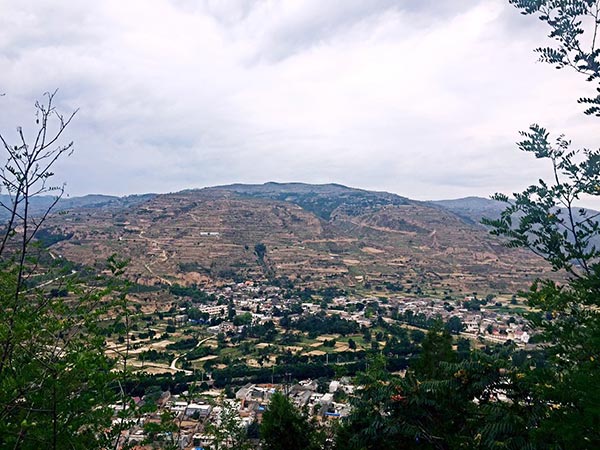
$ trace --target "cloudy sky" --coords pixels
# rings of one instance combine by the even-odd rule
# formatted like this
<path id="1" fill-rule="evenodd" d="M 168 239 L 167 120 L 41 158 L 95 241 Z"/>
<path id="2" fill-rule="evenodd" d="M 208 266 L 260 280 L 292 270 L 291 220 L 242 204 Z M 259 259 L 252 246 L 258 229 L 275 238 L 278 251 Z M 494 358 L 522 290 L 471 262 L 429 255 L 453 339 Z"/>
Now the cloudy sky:
<path id="1" fill-rule="evenodd" d="M 545 25 L 531 17 L 523 17 L 504 0 L 108 0 L 94 2 L 30 0 L 0 0 L 0 93 L 0 130 L 11 139 L 17 125 L 34 130 L 33 104 L 45 91 L 59 88 L 58 107 L 65 112 L 81 108 L 67 135 L 76 143 L 76 152 L 58 167 L 56 180 L 65 181 L 70 195 L 93 193 L 120 194 L 172 191 L 234 182 L 299 181 L 314 183 L 336 182 L 360 188 L 384 190 L 419 199 L 437 199 L 518 191 L 545 173 L 542 163 L 516 150 L 517 132 L 535 121 L 558 133 L 565 133 L 579 146 L 595 147 L 599 120 L 584 116 L 575 98 L 590 93 L 591 87 L 575 74 L 538 63 L 532 49 L 547 42 Z"/>

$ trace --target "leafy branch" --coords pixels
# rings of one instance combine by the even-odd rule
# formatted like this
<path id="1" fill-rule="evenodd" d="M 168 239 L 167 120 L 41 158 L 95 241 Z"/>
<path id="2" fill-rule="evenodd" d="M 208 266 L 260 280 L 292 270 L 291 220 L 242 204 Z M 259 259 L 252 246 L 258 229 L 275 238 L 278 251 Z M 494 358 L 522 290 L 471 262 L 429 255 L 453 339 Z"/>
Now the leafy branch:
<path id="1" fill-rule="evenodd" d="M 598 48 L 598 34 L 600 23 L 600 0 L 509 0 L 511 4 L 519 8 L 524 15 L 536 14 L 540 20 L 547 23 L 551 29 L 549 36 L 557 42 L 556 46 L 540 47 L 535 50 L 540 56 L 540 61 L 554 65 L 559 69 L 568 67 L 585 76 L 587 81 L 600 84 L 600 48 Z M 595 97 L 578 98 L 578 102 L 588 106 L 584 112 L 588 115 L 600 116 L 600 86 L 595 88 L 599 94 Z M 587 41 L 583 40 L 587 37 Z"/>

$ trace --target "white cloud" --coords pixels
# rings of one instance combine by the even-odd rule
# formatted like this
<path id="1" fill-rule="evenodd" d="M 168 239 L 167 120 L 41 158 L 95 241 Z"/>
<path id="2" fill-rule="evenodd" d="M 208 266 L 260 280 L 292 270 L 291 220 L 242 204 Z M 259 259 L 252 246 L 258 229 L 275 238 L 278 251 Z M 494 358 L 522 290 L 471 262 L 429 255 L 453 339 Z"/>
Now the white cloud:
<path id="1" fill-rule="evenodd" d="M 60 165 L 59 176 L 67 181 L 71 194 L 93 192 L 116 193 L 172 191 L 221 183 L 278 181 L 339 182 L 358 187 L 387 190 L 415 198 L 443 198 L 518 190 L 545 172 L 539 164 L 516 150 L 517 131 L 535 121 L 571 136 L 577 144 L 593 146 L 598 119 L 584 117 L 575 99 L 591 88 L 574 75 L 537 63 L 531 49 L 543 43 L 546 29 L 532 17 L 522 17 L 503 1 L 489 0 L 445 2 L 376 0 L 369 2 L 354 0 L 231 1 L 147 0 L 89 2 L 0 1 L 0 7 L 11 12 L 0 17 L 0 91 L 8 93 L 0 99 L 0 130 L 31 123 L 33 101 L 44 91 L 59 87 L 62 108 L 82 108 L 69 134 L 77 143 L 77 154 Z"/>

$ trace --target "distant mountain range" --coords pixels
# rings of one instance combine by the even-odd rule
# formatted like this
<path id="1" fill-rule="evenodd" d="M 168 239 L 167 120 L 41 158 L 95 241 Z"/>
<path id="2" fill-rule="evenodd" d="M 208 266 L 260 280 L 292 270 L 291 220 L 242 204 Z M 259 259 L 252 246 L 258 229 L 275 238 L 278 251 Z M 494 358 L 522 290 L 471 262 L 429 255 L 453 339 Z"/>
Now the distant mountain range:
<path id="1" fill-rule="evenodd" d="M 332 212 L 338 207 L 344 204 L 352 204 L 353 200 L 370 203 L 372 206 L 401 205 L 420 203 L 439 207 L 452 212 L 469 224 L 480 225 L 482 218 L 498 218 L 505 207 L 504 203 L 489 199 L 474 196 L 456 199 L 425 201 L 411 200 L 393 193 L 371 191 L 347 187 L 339 184 L 329 184 L 317 185 L 301 183 L 283 183 L 270 182 L 262 184 L 235 184 L 213 187 L 208 189 L 232 191 L 244 196 L 291 202 L 298 205 L 324 219 L 329 220 Z M 148 201 L 161 194 L 148 193 L 121 197 L 101 194 L 92 194 L 76 197 L 62 197 L 53 209 L 54 212 L 62 212 L 79 208 L 98 209 L 117 209 L 131 207 Z M 30 205 L 32 214 L 38 215 L 47 211 L 56 198 L 52 196 L 38 196 L 33 198 Z M 0 195 L 0 201 L 7 205 L 11 202 L 8 195 Z M 8 217 L 8 212 L 4 209 L 0 209 L 0 221 Z M 181 192 L 194 192 L 199 190 L 187 190 Z"/>
<path id="2" fill-rule="evenodd" d="M 151 194 L 133 195 L 121 197 L 96 194 L 92 194 L 79 197 L 62 197 L 54 207 L 52 212 L 60 212 L 80 208 L 124 208 L 144 202 L 152 198 L 157 194 Z M 46 196 L 36 196 L 31 198 L 30 207 L 30 213 L 36 216 L 43 214 L 50 208 L 57 197 L 48 195 Z M 11 205 L 11 198 L 4 194 L 0 196 L 0 201 L 5 205 Z M 0 208 L 0 220 L 4 220 L 9 217 L 9 212 L 4 208 Z"/>
<path id="3" fill-rule="evenodd" d="M 339 206 L 345 203 L 351 203 L 353 198 L 365 202 L 370 202 L 374 205 L 404 205 L 410 202 L 436 205 L 452 212 L 472 224 L 479 224 L 482 217 L 497 218 L 506 206 L 501 202 L 479 197 L 469 197 L 457 199 L 419 202 L 391 193 L 370 191 L 348 187 L 338 184 L 315 185 L 302 183 L 282 183 L 270 182 L 263 184 L 234 184 L 209 188 L 231 191 L 251 197 L 285 201 L 295 203 L 323 218 L 328 220 L 332 212 Z M 160 194 L 149 193 L 122 197 L 99 194 L 92 194 L 76 197 L 62 197 L 53 209 L 54 212 L 62 212 L 79 208 L 104 208 L 115 209 L 131 207 L 152 199 Z M 56 198 L 48 195 L 33 197 L 30 206 L 32 214 L 38 215 L 47 211 Z M 7 205 L 10 204 L 10 196 L 0 194 L 0 201 Z M 8 217 L 8 212 L 4 209 L 0 209 L 0 221 Z M 186 190 L 185 192 L 193 192 L 198 190 Z"/>
<path id="4" fill-rule="evenodd" d="M 141 283 L 214 283 L 223 280 L 269 279 L 279 282 L 286 280 L 303 287 L 330 286 L 391 290 L 398 292 L 468 292 L 490 290 L 511 292 L 525 287 L 535 278 L 549 271 L 544 262 L 526 251 L 506 248 L 479 223 L 480 217 L 497 215 L 501 210 L 496 201 L 474 198 L 435 202 L 416 201 L 390 193 L 356 189 L 336 184 L 315 185 L 299 183 L 268 183 L 259 185 L 234 184 L 167 194 L 122 197 L 90 196 L 61 200 L 58 209 L 64 213 L 52 215 L 42 235 L 52 252 L 81 263 L 91 264 L 115 253 L 131 259 L 129 273 Z M 264 244 L 267 253 L 261 256 L 255 251 L 257 244 Z"/>
<path id="5" fill-rule="evenodd" d="M 441 207 L 453 212 L 469 223 L 476 224 L 481 224 L 481 218 L 497 219 L 506 207 L 505 203 L 494 200 L 478 197 L 467 197 L 458 199 L 448 200 L 431 201 L 430 203 Z"/>

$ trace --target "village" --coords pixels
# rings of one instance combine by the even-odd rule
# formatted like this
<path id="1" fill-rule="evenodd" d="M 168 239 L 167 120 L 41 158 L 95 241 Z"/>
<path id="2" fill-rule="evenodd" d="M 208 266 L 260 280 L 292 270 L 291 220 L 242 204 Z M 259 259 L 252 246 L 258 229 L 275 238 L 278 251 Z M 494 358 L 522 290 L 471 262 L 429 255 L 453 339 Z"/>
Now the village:
<path id="1" fill-rule="evenodd" d="M 146 402 L 156 402 L 156 411 L 142 414 L 135 419 L 128 419 L 128 423 L 120 438 L 120 447 L 136 445 L 141 448 L 150 441 L 175 442 L 179 449 L 215 449 L 217 437 L 210 430 L 220 429 L 225 433 L 258 428 L 262 420 L 262 415 L 269 404 L 270 397 L 277 391 L 284 392 L 291 400 L 296 407 L 306 412 L 323 427 L 327 428 L 333 422 L 349 415 L 350 407 L 347 401 L 336 401 L 340 394 L 347 398 L 347 394 L 354 392 L 355 387 L 348 378 L 330 382 L 325 392 L 321 392 L 320 386 L 313 380 L 305 380 L 291 385 L 265 384 L 248 384 L 238 389 L 233 399 L 223 398 L 223 393 L 218 391 L 208 391 L 200 395 L 194 395 L 187 392 L 177 395 L 162 391 L 157 399 L 137 397 L 133 399 L 132 410 L 143 410 Z M 164 422 L 166 412 L 175 426 L 171 432 L 155 432 Z M 118 426 L 122 420 L 118 417 L 123 411 L 122 405 L 114 405 L 115 414 L 114 425 Z M 234 423 L 228 422 L 233 418 Z"/>
<path id="2" fill-rule="evenodd" d="M 143 445 L 158 439 L 169 439 L 182 449 L 198 448 L 211 449 L 218 438 L 213 432 L 228 418 L 235 426 L 255 434 L 272 395 L 278 390 L 289 397 L 295 406 L 324 427 L 348 415 L 351 410 L 350 400 L 357 389 L 353 375 L 368 368 L 368 358 L 379 352 L 401 361 L 397 376 L 402 376 L 420 337 L 435 323 L 441 323 L 459 340 L 471 342 L 472 347 L 511 342 L 520 347 L 528 347 L 532 332 L 520 314 L 522 310 L 514 296 L 478 298 L 474 295 L 455 300 L 434 298 L 365 296 L 359 298 L 328 291 L 320 294 L 293 296 L 283 287 L 247 282 L 233 284 L 210 290 L 175 287 L 171 309 L 153 315 L 162 318 L 143 328 L 144 314 L 140 318 L 140 325 L 131 334 L 131 363 L 137 370 L 159 376 L 164 375 L 185 377 L 187 389 L 178 393 L 156 388 L 145 391 L 144 395 L 132 397 L 130 403 L 114 405 L 114 424 L 122 423 L 121 445 Z M 392 335 L 403 329 L 408 334 L 405 352 L 394 353 Z M 163 360 L 143 360 L 153 352 L 166 355 Z M 317 372 L 302 371 L 296 367 L 317 367 Z M 172 426 L 164 428 L 166 419 Z"/>
<path id="3" fill-rule="evenodd" d="M 221 323 L 207 328 L 211 333 L 234 332 L 236 328 L 234 323 L 226 320 L 228 313 L 228 305 L 232 304 L 235 310 L 251 314 L 251 325 L 263 324 L 269 321 L 277 321 L 283 312 L 290 312 L 290 320 L 305 315 L 321 313 L 338 316 L 342 319 L 354 322 L 363 327 L 372 327 L 380 317 L 388 321 L 397 321 L 427 328 L 427 321 L 438 319 L 445 323 L 454 317 L 460 321 L 461 325 L 457 331 L 466 337 L 487 340 L 493 342 L 506 342 L 510 340 L 519 345 L 527 345 L 531 332 L 521 315 L 524 309 L 512 305 L 518 305 L 514 294 L 509 301 L 505 298 L 503 302 L 497 301 L 493 295 L 488 295 L 486 299 L 478 300 L 476 296 L 471 295 L 455 300 L 432 298 L 404 297 L 374 297 L 353 298 L 344 296 L 333 297 L 330 301 L 303 301 L 299 298 L 291 298 L 283 295 L 283 289 L 275 286 L 257 286 L 251 282 L 234 284 L 217 291 L 206 292 L 216 300 L 197 308 L 208 318 Z M 188 308 L 182 308 L 176 318 L 180 322 L 190 321 L 197 323 L 186 314 Z M 407 319 L 407 312 L 414 320 Z M 296 307 L 300 303 L 301 311 Z M 376 311 L 371 308 L 375 305 Z"/>

